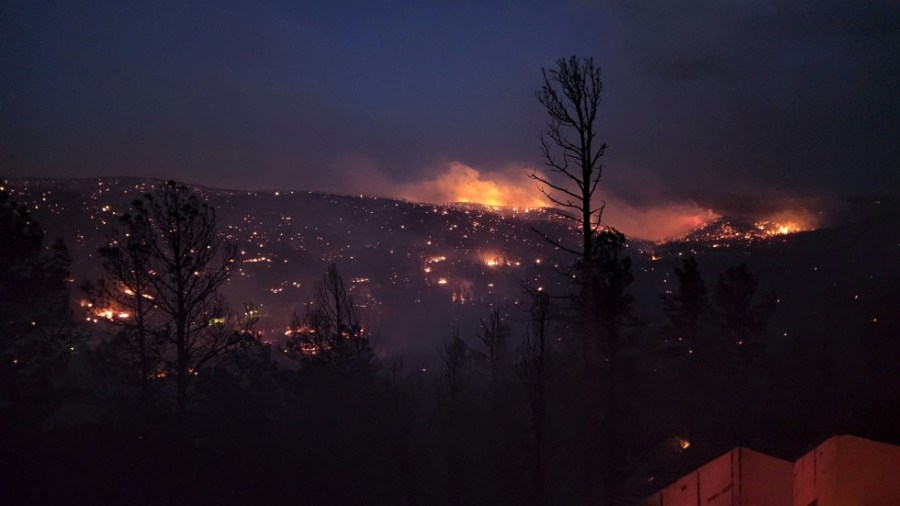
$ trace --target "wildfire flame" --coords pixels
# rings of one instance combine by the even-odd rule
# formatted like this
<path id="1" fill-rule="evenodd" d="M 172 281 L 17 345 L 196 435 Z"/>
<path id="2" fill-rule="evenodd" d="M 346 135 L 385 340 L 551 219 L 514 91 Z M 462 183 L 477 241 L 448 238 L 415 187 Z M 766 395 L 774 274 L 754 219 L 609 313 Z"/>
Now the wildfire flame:
<path id="1" fill-rule="evenodd" d="M 765 235 L 770 236 L 785 235 L 800 232 L 815 230 L 818 226 L 818 219 L 811 212 L 801 209 L 797 210 L 788 210 L 775 213 L 756 223 L 757 228 Z"/>
<path id="2" fill-rule="evenodd" d="M 86 320 L 90 322 L 97 323 L 102 320 L 111 321 L 122 320 L 130 318 L 131 314 L 129 312 L 112 308 L 104 308 L 96 307 L 93 303 L 83 300 L 82 299 L 80 306 L 86 311 Z"/>
<path id="3" fill-rule="evenodd" d="M 413 201 L 435 203 L 461 202 L 479 204 L 495 208 L 506 207 L 522 210 L 551 207 L 552 203 L 539 190 L 540 184 L 527 176 L 534 171 L 529 167 L 511 165 L 505 170 L 483 170 L 455 161 L 447 164 L 436 177 L 426 180 L 394 187 L 393 194 Z M 672 200 L 661 198 L 638 206 L 606 192 L 604 188 L 600 188 L 594 198 L 607 204 L 602 218 L 603 224 L 611 226 L 631 237 L 654 241 L 663 241 L 681 237 L 696 229 L 721 217 L 719 213 L 690 200 Z M 816 229 L 818 222 L 817 216 L 796 205 L 788 204 L 780 208 L 787 210 L 759 218 L 759 236 L 777 236 Z M 488 267 L 497 267 L 505 264 L 482 259 Z M 559 193 L 544 187 L 553 194 Z"/>
<path id="4" fill-rule="evenodd" d="M 481 253 L 480 258 L 481 262 L 488 267 L 494 268 L 495 267 L 510 266 L 521 267 L 521 261 L 510 259 L 501 254 L 489 252 L 490 253 Z M 539 259 L 536 263 L 540 263 Z"/>
<path id="5" fill-rule="evenodd" d="M 416 201 L 444 203 L 455 202 L 472 203 L 495 207 L 534 208 L 546 206 L 547 202 L 537 190 L 535 182 L 527 177 L 529 171 L 524 168 L 513 168 L 503 171 L 484 172 L 459 162 L 451 162 L 444 173 L 434 179 L 408 185 L 400 190 L 401 197 Z"/>

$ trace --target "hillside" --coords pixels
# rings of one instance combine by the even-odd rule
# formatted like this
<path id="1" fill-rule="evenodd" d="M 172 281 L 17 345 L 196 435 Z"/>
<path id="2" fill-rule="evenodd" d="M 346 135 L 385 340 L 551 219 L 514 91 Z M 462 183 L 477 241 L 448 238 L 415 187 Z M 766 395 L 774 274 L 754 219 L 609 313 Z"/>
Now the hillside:
<path id="1" fill-rule="evenodd" d="M 556 271 L 570 264 L 572 259 L 543 240 L 533 229 L 573 244 L 577 235 L 545 210 L 498 209 L 468 204 L 433 205 L 378 198 L 309 192 L 236 191 L 196 187 L 218 211 L 219 231 L 239 245 L 239 268 L 227 286 L 226 295 L 234 308 L 249 300 L 262 305 L 261 326 L 267 338 L 276 342 L 286 329 L 292 311 L 301 311 L 317 280 L 330 262 L 338 265 L 371 326 L 379 330 L 378 350 L 382 353 L 428 357 L 449 337 L 451 325 L 458 324 L 463 335 L 474 336 L 479 320 L 491 307 L 499 307 L 514 320 L 521 319 L 524 282 L 557 294 L 568 293 L 568 281 Z M 628 247 L 634 262 L 636 315 L 656 326 L 661 326 L 660 294 L 672 289 L 675 280 L 673 270 L 681 257 L 697 255 L 709 289 L 715 288 L 715 276 L 729 266 L 745 262 L 762 280 L 763 289 L 776 291 L 781 300 L 770 329 L 772 337 L 842 332 L 847 335 L 896 325 L 895 288 L 900 276 L 900 214 L 891 201 L 854 200 L 856 221 L 831 228 L 795 233 L 771 233 L 746 217 L 722 217 L 678 240 L 657 244 L 633 240 Z M 74 261 L 72 272 L 75 299 L 80 282 L 100 275 L 94 253 L 129 202 L 158 181 L 127 178 L 63 180 L 15 179 L 3 183 L 16 199 L 26 202 L 49 235 L 62 237 L 70 247 Z"/>

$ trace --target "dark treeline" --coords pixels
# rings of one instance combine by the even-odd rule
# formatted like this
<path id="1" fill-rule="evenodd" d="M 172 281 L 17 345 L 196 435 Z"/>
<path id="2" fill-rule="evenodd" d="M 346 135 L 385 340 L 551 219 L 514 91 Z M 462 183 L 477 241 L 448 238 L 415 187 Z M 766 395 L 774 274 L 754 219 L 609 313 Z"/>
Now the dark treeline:
<path id="1" fill-rule="evenodd" d="M 667 321 L 653 324 L 635 313 L 629 288 L 634 277 L 621 233 L 604 228 L 592 236 L 590 287 L 591 324 L 614 348 L 614 379 L 595 411 L 584 403 L 583 329 L 585 282 L 573 287 L 572 294 L 550 294 L 525 286 L 531 303 L 522 311 L 487 310 L 475 336 L 450 330 L 432 365 L 409 364 L 398 358 L 379 359 L 371 342 L 376 330 L 368 327 L 335 265 L 321 275 L 314 298 L 294 317 L 284 343 L 265 343 L 254 330 L 259 313 L 252 303 L 229 309 L 216 292 L 229 276 L 234 250 L 215 233 L 215 212 L 186 188 L 171 182 L 138 199 L 100 249 L 105 276 L 76 289 L 88 294 L 91 306 L 71 309 L 65 245 L 48 241 L 24 208 L 0 194 L 0 324 L 0 495 L 4 504 L 74 503 L 79 504 L 579 504 L 584 498 L 586 432 L 599 431 L 590 446 L 606 468 L 596 468 L 597 483 L 614 478 L 615 500 L 601 494 L 601 504 L 633 504 L 679 475 L 738 444 L 792 458 L 833 433 L 846 432 L 897 442 L 898 382 L 896 329 L 886 325 L 854 341 L 852 368 L 819 341 L 777 346 L 766 325 L 779 303 L 745 264 L 708 277 L 695 258 L 685 259 L 676 271 L 677 284 L 660 299 Z M 884 295 L 885 304 L 897 304 L 896 293 Z"/>

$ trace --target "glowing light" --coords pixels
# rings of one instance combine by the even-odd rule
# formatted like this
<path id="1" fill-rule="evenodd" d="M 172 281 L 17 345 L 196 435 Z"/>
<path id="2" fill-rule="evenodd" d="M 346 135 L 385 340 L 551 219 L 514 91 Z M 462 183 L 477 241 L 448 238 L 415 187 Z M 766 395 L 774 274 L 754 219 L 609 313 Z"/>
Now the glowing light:
<path id="1" fill-rule="evenodd" d="M 812 213 L 802 209 L 796 209 L 782 211 L 768 216 L 755 224 L 757 229 L 763 234 L 767 236 L 771 236 L 784 235 L 813 230 L 817 228 L 818 224 L 818 218 Z"/>
<path id="2" fill-rule="evenodd" d="M 318 355 L 319 351 L 319 347 L 313 343 L 304 342 L 300 344 L 299 349 L 300 352 L 305 355 L 312 356 Z"/>
<path id="3" fill-rule="evenodd" d="M 441 278 L 436 282 L 440 285 L 446 285 L 448 282 L 447 278 Z"/>
<path id="4" fill-rule="evenodd" d="M 491 207 L 505 207 L 528 208 L 541 207 L 547 204 L 542 195 L 535 191 L 535 182 L 527 177 L 529 170 L 523 167 L 491 172 L 482 171 L 458 162 L 451 162 L 445 171 L 434 179 L 404 186 L 400 191 L 401 196 L 410 200 L 422 202 L 455 202 L 479 204 Z"/>
<path id="5" fill-rule="evenodd" d="M 481 255 L 481 260 L 486 266 L 491 268 L 505 266 L 521 266 L 521 261 L 512 261 L 497 253 L 485 253 Z M 540 258 L 535 262 L 540 264 Z"/>

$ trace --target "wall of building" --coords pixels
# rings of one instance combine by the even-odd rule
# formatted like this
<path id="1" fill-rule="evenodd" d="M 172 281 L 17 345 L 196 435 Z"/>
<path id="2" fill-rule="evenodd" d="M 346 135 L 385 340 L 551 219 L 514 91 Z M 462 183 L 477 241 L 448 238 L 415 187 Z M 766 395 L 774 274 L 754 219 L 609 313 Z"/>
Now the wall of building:
<path id="1" fill-rule="evenodd" d="M 781 505 L 788 506 L 792 504 L 793 473 L 793 464 L 787 460 L 778 459 L 762 453 L 747 449 L 741 449 L 741 478 L 740 503 L 733 506 L 758 506 L 769 505 L 776 506 Z"/>
<path id="2" fill-rule="evenodd" d="M 795 506 L 808 506 L 815 501 L 816 506 L 842 506 L 846 505 L 891 506 L 900 505 L 900 447 L 852 436 L 844 435 L 832 437 L 799 459 L 794 466 L 793 502 Z"/>
<path id="3" fill-rule="evenodd" d="M 650 497 L 644 504 L 650 506 L 790 506 L 792 486 L 792 463 L 744 448 L 737 448 L 711 461 Z"/>

